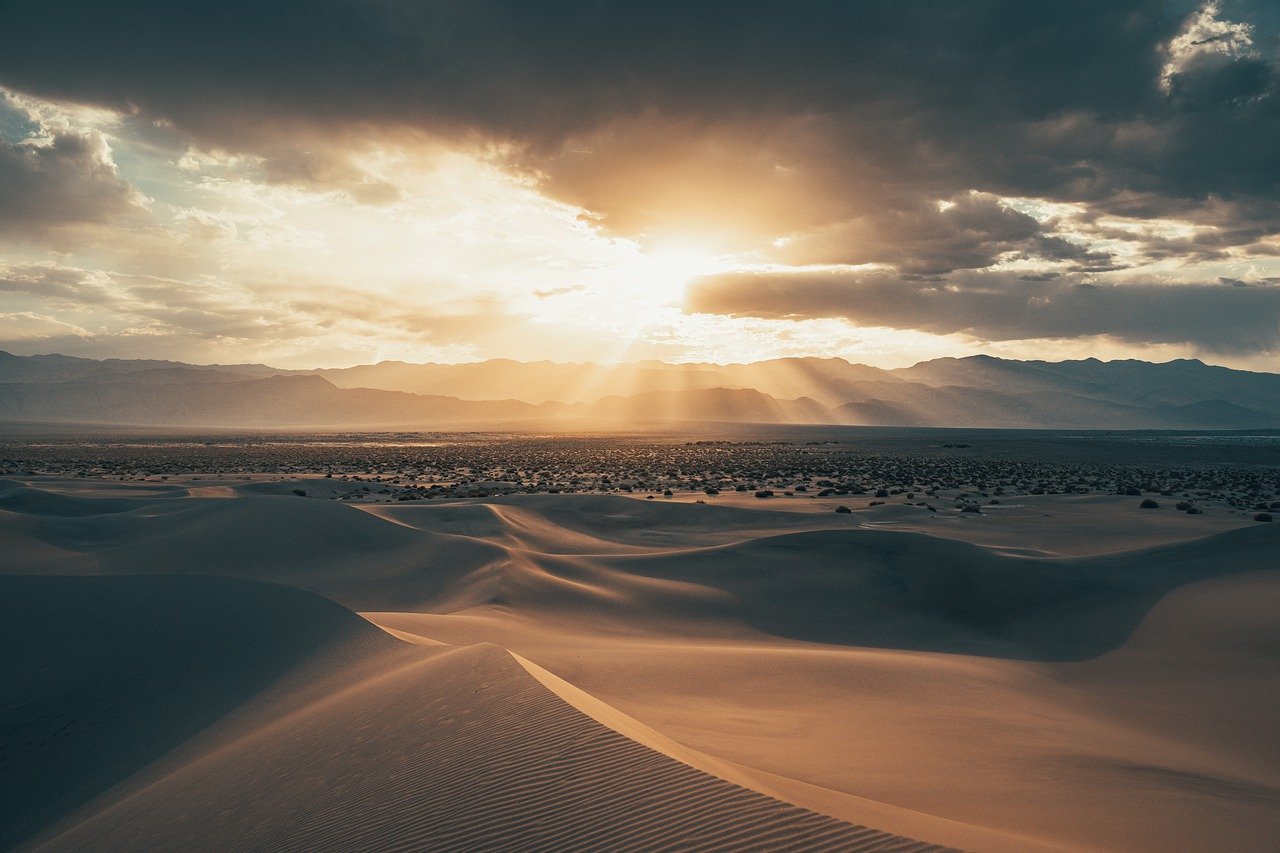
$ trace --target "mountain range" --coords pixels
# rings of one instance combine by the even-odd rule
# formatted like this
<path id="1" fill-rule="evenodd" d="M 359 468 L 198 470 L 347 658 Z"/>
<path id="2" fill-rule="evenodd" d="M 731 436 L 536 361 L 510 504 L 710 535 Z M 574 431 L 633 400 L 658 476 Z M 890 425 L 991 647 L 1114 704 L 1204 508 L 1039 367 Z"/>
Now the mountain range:
<path id="1" fill-rule="evenodd" d="M 937 359 L 898 369 L 883 369 L 832 358 L 787 358 L 744 364 L 637 362 L 618 364 L 523 362 L 500 359 L 460 364 L 419 364 L 391 361 L 340 369 L 284 370 L 258 364 L 198 365 L 156 360 L 87 359 L 60 355 L 17 356 L 0 351 L 0 421 L 151 426 L 297 428 L 455 428 L 529 424 L 547 428 L 682 422 L 1097 429 L 1247 429 L 1280 427 L 1280 375 L 1230 369 L 1188 359 L 1157 363 L 1134 360 L 1019 361 L 983 356 Z"/>

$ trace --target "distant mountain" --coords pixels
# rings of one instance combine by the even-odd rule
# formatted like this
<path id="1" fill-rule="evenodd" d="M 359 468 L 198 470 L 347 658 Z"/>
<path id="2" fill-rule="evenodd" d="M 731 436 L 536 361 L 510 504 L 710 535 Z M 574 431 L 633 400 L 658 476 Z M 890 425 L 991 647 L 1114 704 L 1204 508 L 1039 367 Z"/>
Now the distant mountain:
<path id="1" fill-rule="evenodd" d="M 264 365 L 250 364 L 201 366 L 162 360 L 88 359 L 54 354 L 23 357 L 0 351 L 0 383 L 27 382 L 57 382 L 83 380 L 94 378 L 106 379 L 153 371 L 162 371 L 180 369 L 195 373 L 209 374 L 210 378 L 229 380 L 251 376 L 264 377 L 284 372 Z"/>
<path id="2" fill-rule="evenodd" d="M 130 377 L 50 383 L 0 384 L 0 419 L 12 420 L 148 426 L 338 427 L 407 426 L 528 419 L 538 415 L 537 407 L 518 401 L 465 401 L 450 397 L 419 395 L 373 389 L 339 389 L 320 376 L 272 376 L 260 379 L 199 377 L 202 381 L 178 381 L 178 376 L 141 372 Z"/>
<path id="3" fill-rule="evenodd" d="M 926 361 L 909 368 L 885 370 L 836 359 L 796 358 L 745 364 L 670 364 L 654 361 L 607 365 L 498 360 L 458 365 L 387 362 L 339 370 L 285 371 L 262 365 L 195 365 L 153 360 L 93 360 L 56 355 L 21 357 L 0 352 L 0 420 L 168 426 L 449 428 L 467 426 L 538 424 L 549 426 L 629 425 L 681 421 L 1027 428 L 1188 429 L 1280 428 L 1280 375 L 1226 369 L 1186 360 L 1157 364 L 1139 361 L 1012 361 L 983 356 Z"/>
<path id="4" fill-rule="evenodd" d="M 464 400 L 454 397 L 362 388 L 343 389 L 316 375 L 278 375 L 258 379 L 187 368 L 144 369 L 107 378 L 50 382 L 0 383 L 0 420 L 142 426 L 225 426 L 271 428 L 437 428 L 493 424 L 614 422 L 627 423 L 698 420 L 764 423 L 830 422 L 833 416 L 826 408 L 807 400 L 782 401 L 750 389 L 700 389 L 607 397 L 593 404 L 531 403 L 514 400 Z"/>
<path id="5" fill-rule="evenodd" d="M 837 417 L 832 410 L 808 398 L 782 400 L 753 389 L 710 388 L 679 391 L 654 391 L 625 396 L 606 397 L 580 411 L 592 418 L 638 422 L 658 420 L 665 421 L 709 421 L 755 423 L 837 423 Z"/>
<path id="6" fill-rule="evenodd" d="M 1140 407 L 1183 406 L 1215 400 L 1280 417 L 1280 375 L 1245 371 L 1207 365 L 1197 360 L 1177 360 L 1164 363 L 1124 360 L 1105 362 L 1095 359 L 1056 362 L 1003 360 L 984 355 L 958 359 L 947 358 L 924 362 L 909 368 L 888 371 L 898 378 L 937 387 L 960 386 L 996 390 L 1005 393 L 1060 393 Z"/>
<path id="7" fill-rule="evenodd" d="M 555 401 L 568 403 L 593 402 L 606 396 L 721 388 L 757 390 L 780 399 L 810 397 L 830 407 L 851 400 L 849 391 L 861 381 L 901 382 L 885 370 L 836 359 L 788 358 L 745 364 L 667 363 L 654 360 L 620 364 L 523 362 L 501 359 L 462 364 L 418 364 L 391 361 L 349 368 L 312 371 L 342 388 L 365 387 L 425 394 L 440 394 L 467 399 L 517 399 L 533 403 Z"/>

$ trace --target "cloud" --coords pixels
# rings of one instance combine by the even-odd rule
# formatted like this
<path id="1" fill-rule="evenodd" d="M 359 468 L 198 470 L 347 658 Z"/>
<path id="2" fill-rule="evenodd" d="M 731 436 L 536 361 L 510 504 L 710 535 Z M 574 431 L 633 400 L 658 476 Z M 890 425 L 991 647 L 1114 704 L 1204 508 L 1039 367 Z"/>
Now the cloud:
<path id="1" fill-rule="evenodd" d="M 50 338 L 84 338 L 90 335 L 88 331 L 54 318 L 29 312 L 0 312 L 0 340 L 17 342 L 35 340 L 46 340 Z"/>
<path id="2" fill-rule="evenodd" d="M 101 137 L 63 131 L 46 140 L 25 140 L 14 143 L 0 141 L 0 201 L 0 236 L 47 239 L 64 226 L 107 223 L 122 217 L 137 216 L 144 211 L 139 195 L 129 183 L 120 177 Z"/>
<path id="3" fill-rule="evenodd" d="M 1070 261 L 1093 266 L 1108 264 L 1112 256 L 1094 251 L 1050 233 L 1054 223 L 1043 223 L 1002 203 L 993 195 L 969 192 L 951 200 L 894 210 L 809 231 L 784 242 L 779 259 L 804 264 L 878 264 L 892 266 L 907 274 L 936 275 L 956 270 L 988 267 L 1003 259 L 1034 258 L 1046 261 Z"/>
<path id="4" fill-rule="evenodd" d="M 534 290 L 533 295 L 538 299 L 547 299 L 585 291 L 585 286 L 581 285 L 569 285 L 560 287 Z"/>
<path id="5" fill-rule="evenodd" d="M 149 357 L 202 358 L 207 361 L 225 361 L 228 349 L 240 353 L 237 358 L 293 358 L 303 354 L 330 359 L 336 352 L 403 357 L 411 353 L 421 358 L 475 358 L 475 346 L 509 340 L 528 319 L 503 311 L 503 306 L 488 299 L 435 307 L 431 310 L 413 310 L 400 300 L 360 289 L 323 286 L 262 288 L 259 293 L 229 282 L 187 280 L 80 269 L 51 263 L 0 265 L 0 298 L 5 304 L 28 309 L 0 314 L 0 350 L 10 341 L 26 352 L 53 351 L 101 357 L 138 357 L 140 346 Z"/>
<path id="6" fill-rule="evenodd" d="M 1080 338 L 1102 335 L 1134 344 L 1187 344 L 1209 352 L 1240 354 L 1273 351 L 1280 348 L 1280 288 L 1261 281 L 1243 288 L 1236 282 L 1207 284 L 1142 281 L 1099 285 L 1073 275 L 1028 280 L 1011 273 L 960 273 L 937 280 L 913 280 L 878 272 L 786 272 L 782 273 L 737 273 L 706 277 L 692 284 L 685 307 L 687 311 L 764 318 L 842 318 L 857 324 L 923 331 L 941 335 L 960 333 L 985 341 Z"/>
<path id="7" fill-rule="evenodd" d="M 697 231 L 736 249 L 814 229 L 792 249 L 813 245 L 815 262 L 844 222 L 881 240 L 887 256 L 897 229 L 933 204 L 969 191 L 1104 203 L 1130 192 L 1146 194 L 1152 210 L 1210 197 L 1273 198 L 1280 178 L 1280 102 L 1274 58 L 1259 47 L 1271 36 L 1261 3 L 1233 3 L 1231 21 L 1213 3 L 1180 17 L 1160 0 L 1104 0 L 1067 4 L 1027 4 L 1023 2 L 800 4 L 783 11 L 770 4 L 642 2 L 601 6 L 486 0 L 471 3 L 322 0 L 305 7 L 281 0 L 200 5 L 197 27 L 188 3 L 51 1 L 8 5 L 0 15 L 0 82 L 38 94 L 101 105 L 171 123 L 210 145 L 267 152 L 264 167 L 278 179 L 354 186 L 372 200 L 394 198 L 394 187 L 366 182 L 358 167 L 324 151 L 329 138 L 342 149 L 363 138 L 425 133 L 480 147 L 543 179 L 547 191 L 597 212 L 608 227 L 628 234 Z M 944 258 L 920 249 L 917 230 L 907 225 L 904 268 L 942 269 L 952 254 L 966 266 L 1002 247 L 982 229 L 952 233 Z M 1068 249 L 1047 236 L 1030 248 L 1055 254 Z"/>
<path id="8" fill-rule="evenodd" d="M 603 4 L 430 0 L 228 0 L 224 2 L 47 0 L 0 5 L 0 80 L 31 124 L 0 138 L 0 187 L 1 236 L 83 248 L 62 270 L 0 280 L 15 306 L 45 316 L 62 309 L 77 326 L 119 341 L 144 332 L 195 346 L 308 347 L 477 350 L 507 346 L 530 316 L 601 333 L 572 311 L 629 320 L 614 284 L 636 248 L 672 246 L 753 268 L 794 266 L 792 273 L 704 279 L 690 290 L 690 308 L 745 317 L 844 317 L 855 323 L 998 341 L 1097 335 L 1238 353 L 1275 347 L 1275 289 L 1262 283 L 1280 256 L 1280 14 L 1260 0 L 1200 4 L 1159 0 L 1083 0 L 1065 5 L 988 0 L 959 4 L 886 0 L 841 4 L 679 3 L 669 0 Z M 125 177 L 159 197 L 147 228 L 77 233 L 136 215 L 144 203 Z M 815 265 L 875 266 L 879 271 L 808 273 Z M 1259 286 L 1196 284 L 1223 276 Z M 76 278 L 66 267 L 111 267 Z"/>

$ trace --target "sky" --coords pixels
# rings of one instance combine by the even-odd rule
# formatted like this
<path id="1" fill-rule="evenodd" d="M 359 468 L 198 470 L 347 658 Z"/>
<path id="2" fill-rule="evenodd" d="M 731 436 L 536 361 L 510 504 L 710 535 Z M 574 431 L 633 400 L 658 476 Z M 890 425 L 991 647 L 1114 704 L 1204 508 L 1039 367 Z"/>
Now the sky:
<path id="1" fill-rule="evenodd" d="M 1234 367 L 1280 371 L 1280 5 L 1271 0 L 1074 0 L 1070 2 L 540 2 L 481 0 L 257 0 L 118 2 L 0 0 L 0 350 L 327 368 L 386 360 L 749 361 L 786 356 L 836 356 L 886 367 L 977 353 L 1020 358 L 1197 358 Z"/>

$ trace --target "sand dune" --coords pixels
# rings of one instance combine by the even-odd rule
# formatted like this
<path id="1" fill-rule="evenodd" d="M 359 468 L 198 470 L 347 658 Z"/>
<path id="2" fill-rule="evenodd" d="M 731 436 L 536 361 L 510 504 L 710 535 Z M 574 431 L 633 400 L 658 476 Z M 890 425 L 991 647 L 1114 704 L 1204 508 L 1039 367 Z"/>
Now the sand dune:
<path id="1" fill-rule="evenodd" d="M 67 815 L 31 842 L 31 849 L 394 849 L 702 849 L 749 843 L 758 849 L 941 850 L 813 813 L 709 774 L 649 747 L 575 709 L 501 648 L 485 645 L 464 648 L 404 645 L 335 605 L 303 593 L 238 581 L 196 578 L 22 578 L 4 580 L 11 638 L 48 662 L 51 671 L 21 694 L 20 709 L 6 715 L 6 803 L 42 806 L 7 838 L 9 843 L 56 817 L 48 791 L 19 784 L 24 757 L 51 783 L 78 773 L 81 792 L 106 789 L 131 762 L 160 758 L 79 810 L 68 797 L 56 805 Z M 31 702 L 49 702 L 65 726 L 35 738 L 27 731 L 51 715 Z M 209 725 L 220 713 L 227 715 L 184 745 L 174 739 Z M 90 731 L 94 737 L 56 743 L 68 731 Z M 15 745 L 31 754 L 11 756 Z"/>
<path id="2" fill-rule="evenodd" d="M 513 649 L 624 713 L 705 754 L 818 786 L 821 790 L 791 789 L 791 801 L 829 814 L 866 815 L 867 800 L 1074 849 L 1177 850 L 1257 849 L 1280 831 L 1280 756 L 1274 695 L 1280 695 L 1277 638 L 1280 634 L 1280 572 L 1273 570 L 1208 580 L 1180 588 L 1159 603 L 1126 645 L 1090 661 L 1058 663 L 805 644 L 770 638 L 726 640 L 627 636 L 551 626 L 492 608 L 454 615 L 369 614 L 376 622 L 455 643 L 489 640 Z M 907 826 L 863 816 L 864 822 L 910 834 Z M 965 843 L 948 836 L 950 843 L 981 850 L 999 848 L 991 841 Z"/>
<path id="3" fill-rule="evenodd" d="M 155 760 L 257 693 L 322 656 L 329 659 L 396 645 L 384 633 L 328 600 L 293 589 L 222 578 L 189 577 L 0 577 L 0 628 L 5 655 L 0 655 L 0 677 L 6 698 L 0 710 L 0 797 L 6 817 L 0 824 L 0 847 L 6 847 Z"/>
<path id="4" fill-rule="evenodd" d="M 589 847 L 718 846 L 775 841 L 780 846 L 893 846 L 895 835 L 966 848 L 1247 849 L 1280 832 L 1280 747 L 1274 697 L 1280 694 L 1280 526 L 1258 525 L 1192 538 L 1174 520 L 1149 522 L 1138 550 L 1046 558 L 888 527 L 885 515 L 782 511 L 772 506 L 705 506 L 611 496 L 528 495 L 486 500 L 356 506 L 316 498 L 330 482 L 309 481 L 305 500 L 287 482 L 111 484 L 40 480 L 0 488 L 0 528 L 12 573 L 95 576 L 0 578 L 16 701 L 5 705 L 4 781 L 23 818 L 4 822 L 10 842 L 37 832 L 45 849 L 91 849 L 104 837 L 125 849 L 172 848 L 197 835 L 215 849 L 457 847 Z M 20 768 L 35 763 L 48 772 L 28 785 Z M 362 611 L 388 634 L 315 594 Z M 29 660 L 62 661 L 35 671 Z"/>

